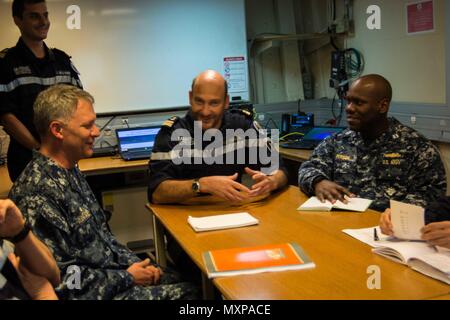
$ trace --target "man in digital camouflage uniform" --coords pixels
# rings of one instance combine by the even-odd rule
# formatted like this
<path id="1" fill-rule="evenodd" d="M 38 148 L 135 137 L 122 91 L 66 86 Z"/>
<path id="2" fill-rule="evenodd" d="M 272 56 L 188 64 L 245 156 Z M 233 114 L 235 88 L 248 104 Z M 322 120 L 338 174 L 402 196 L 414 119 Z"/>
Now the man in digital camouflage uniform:
<path id="1" fill-rule="evenodd" d="M 40 135 L 42 143 L 39 153 L 35 151 L 33 159 L 14 184 L 10 196 L 22 211 L 38 237 L 52 250 L 61 271 L 63 281 L 57 292 L 61 299 L 184 299 L 196 297 L 196 288 L 188 283 L 180 283 L 177 275 L 168 270 L 164 272 L 156 266 L 150 264 L 148 260 L 142 261 L 124 246 L 118 243 L 107 227 L 105 216 L 84 177 L 77 166 L 79 160 L 92 155 L 94 139 L 100 134 L 95 124 L 96 117 L 93 107 L 94 100 L 90 94 L 75 87 L 64 85 L 56 85 L 39 94 L 34 107 L 36 128 Z M 77 286 L 77 274 L 81 283 Z"/>
<path id="2" fill-rule="evenodd" d="M 374 200 L 370 208 L 381 211 L 389 207 L 389 200 L 392 199 L 424 207 L 446 193 L 446 180 L 444 168 L 437 148 L 425 138 L 414 130 L 387 116 L 392 95 L 392 88 L 388 81 L 380 75 L 368 75 L 360 78 L 353 83 L 347 95 L 348 104 L 346 108 L 349 129 L 324 140 L 313 152 L 309 161 L 302 164 L 299 170 L 299 187 L 310 196 L 315 195 L 321 200 L 345 200 L 344 196 L 356 196 Z"/>

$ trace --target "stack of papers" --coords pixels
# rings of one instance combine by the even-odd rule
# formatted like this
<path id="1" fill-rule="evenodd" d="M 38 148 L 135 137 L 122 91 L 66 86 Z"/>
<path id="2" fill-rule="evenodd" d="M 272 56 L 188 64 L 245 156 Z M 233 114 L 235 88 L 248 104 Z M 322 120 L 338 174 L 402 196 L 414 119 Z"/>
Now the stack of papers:
<path id="1" fill-rule="evenodd" d="M 444 282 L 450 285 L 450 251 L 439 250 L 423 241 L 407 241 L 392 237 L 387 236 L 382 234 L 378 226 L 370 228 L 358 229 L 345 229 L 343 232 L 371 246 L 373 252 L 391 260 L 399 263 L 407 265 L 413 269 L 428 276 Z M 376 229 L 380 240 L 374 241 L 374 229 Z"/>
<path id="2" fill-rule="evenodd" d="M 246 212 L 242 212 L 238 213 L 210 216 L 197 218 L 189 216 L 188 222 L 195 231 L 199 232 L 224 229 L 235 228 L 259 224 L 259 220 L 255 218 Z"/>

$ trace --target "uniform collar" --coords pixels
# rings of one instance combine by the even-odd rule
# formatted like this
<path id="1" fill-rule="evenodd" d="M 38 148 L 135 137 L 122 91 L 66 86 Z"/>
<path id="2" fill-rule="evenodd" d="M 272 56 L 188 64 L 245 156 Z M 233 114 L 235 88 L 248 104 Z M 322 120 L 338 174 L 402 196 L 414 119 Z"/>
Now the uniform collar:
<path id="1" fill-rule="evenodd" d="M 380 142 L 389 141 L 393 139 L 397 129 L 398 121 L 393 118 L 388 118 L 389 125 L 386 131 L 381 134 L 380 136 L 375 139 L 375 141 Z"/>
<path id="2" fill-rule="evenodd" d="M 392 141 L 390 140 L 395 139 L 395 137 L 399 123 L 395 118 L 389 117 L 388 120 L 389 124 L 388 129 L 379 136 L 373 140 L 368 143 L 369 145 L 378 144 L 376 145 L 381 144 L 385 142 Z M 355 132 L 355 137 L 357 140 L 364 141 L 360 132 Z"/>
<path id="3" fill-rule="evenodd" d="M 20 51 L 22 55 L 26 60 L 31 61 L 42 60 L 37 58 L 31 50 L 25 43 L 20 37 L 16 45 L 16 46 Z M 55 57 L 53 51 L 47 47 L 46 43 L 44 41 L 44 49 L 46 53 L 44 60 L 45 59 L 51 61 L 55 61 Z"/>

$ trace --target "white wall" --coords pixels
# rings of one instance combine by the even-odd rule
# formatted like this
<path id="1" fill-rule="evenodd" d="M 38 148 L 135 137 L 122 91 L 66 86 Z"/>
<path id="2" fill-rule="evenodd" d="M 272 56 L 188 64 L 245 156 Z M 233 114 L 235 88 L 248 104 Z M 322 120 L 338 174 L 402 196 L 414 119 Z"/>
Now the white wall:
<path id="1" fill-rule="evenodd" d="M 405 4 L 411 1 L 401 0 L 386 0 L 382 1 L 364 0 L 355 0 L 355 38 L 349 39 L 348 46 L 358 48 L 364 55 L 367 62 L 365 73 L 380 73 L 392 82 L 394 89 L 394 101 L 409 102 L 435 103 L 446 104 L 445 90 L 446 86 L 445 71 L 445 20 L 445 0 L 434 0 L 435 20 L 435 32 L 426 34 L 406 35 L 406 21 Z M 366 17 L 363 13 L 370 4 L 378 4 L 382 11 L 382 29 L 378 31 L 371 31 L 366 28 Z"/>
<path id="2" fill-rule="evenodd" d="M 445 72 L 445 27 L 444 23 L 445 13 L 445 0 L 434 0 L 435 12 L 435 32 L 426 34 L 406 35 L 406 21 L 405 4 L 412 1 L 402 0 L 354 0 L 355 36 L 346 40 L 346 46 L 355 48 L 364 54 L 366 63 L 364 74 L 378 73 L 384 76 L 392 83 L 394 90 L 393 100 L 397 102 L 430 103 L 445 104 L 446 98 L 445 89 L 446 85 Z M 316 98 L 325 97 L 331 98 L 334 92 L 328 88 L 328 81 L 330 74 L 330 57 L 331 47 L 327 46 L 310 55 L 309 60 L 316 82 Z M 381 7 L 381 30 L 369 30 L 365 24 L 369 15 L 365 12 L 369 5 L 375 5 Z"/>
<path id="3" fill-rule="evenodd" d="M 247 57 L 244 0 L 117 0 L 99 1 L 83 0 L 59 1 L 47 1 L 51 26 L 46 43 L 51 47 L 55 47 L 65 51 L 73 57 L 73 61 L 80 73 L 84 87 L 96 98 L 96 113 L 124 112 L 188 106 L 188 92 L 193 78 L 202 71 L 211 68 L 223 73 L 225 57 Z M 14 46 L 20 34 L 11 18 L 11 2 L 0 1 L 0 49 Z M 72 30 L 65 25 L 71 15 L 65 12 L 70 5 L 79 5 L 81 28 Z M 248 100 L 248 81 L 247 72 L 243 72 L 245 88 L 230 92 L 231 97 L 240 97 L 244 100 Z"/>

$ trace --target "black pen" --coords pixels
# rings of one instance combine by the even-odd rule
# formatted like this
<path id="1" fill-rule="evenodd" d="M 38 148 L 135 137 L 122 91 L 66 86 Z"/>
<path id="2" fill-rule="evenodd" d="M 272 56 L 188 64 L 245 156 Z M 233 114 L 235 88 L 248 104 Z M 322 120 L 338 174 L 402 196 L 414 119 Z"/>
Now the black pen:
<path id="1" fill-rule="evenodd" d="M 372 229 L 374 230 L 374 236 L 373 234 L 374 240 L 375 241 L 379 241 L 379 236 L 378 238 L 377 229 L 376 228 Z"/>

